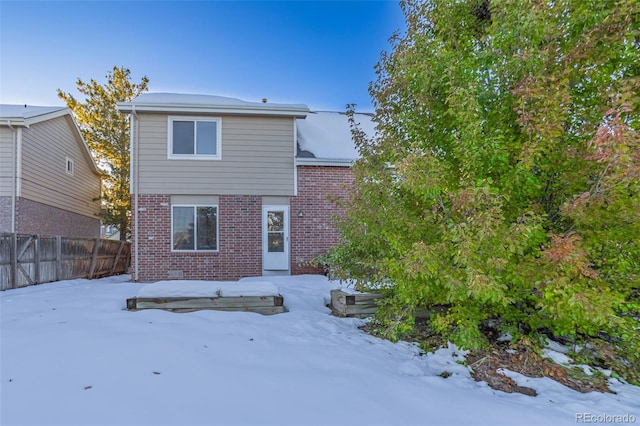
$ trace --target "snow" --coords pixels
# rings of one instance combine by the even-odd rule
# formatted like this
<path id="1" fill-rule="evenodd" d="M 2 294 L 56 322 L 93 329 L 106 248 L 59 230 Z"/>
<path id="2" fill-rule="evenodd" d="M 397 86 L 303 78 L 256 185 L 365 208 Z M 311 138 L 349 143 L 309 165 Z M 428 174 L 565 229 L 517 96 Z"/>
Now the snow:
<path id="1" fill-rule="evenodd" d="M 542 356 L 548 358 L 552 360 L 556 363 L 562 365 L 568 365 L 573 363 L 573 361 L 570 357 L 563 353 L 545 347 L 542 351 Z"/>
<path id="2" fill-rule="evenodd" d="M 318 111 L 308 113 L 306 119 L 297 119 L 297 131 L 298 143 L 301 150 L 310 151 L 317 159 L 342 159 L 354 160 L 360 157 L 353 141 L 346 113 Z M 355 113 L 355 121 L 360 124 L 360 128 L 370 137 L 375 136 L 375 125 L 370 114 Z"/>
<path id="3" fill-rule="evenodd" d="M 271 281 L 256 281 L 248 283 L 203 281 L 191 281 L 177 280 L 175 281 L 162 281 L 146 285 L 140 289 L 137 297 L 142 298 L 173 297 L 229 297 L 252 296 L 277 296 L 279 292 L 278 288 Z"/>
<path id="4" fill-rule="evenodd" d="M 587 414 L 612 422 L 625 415 L 637 423 L 640 416 L 640 388 L 611 379 L 611 386 L 618 394 L 578 393 L 547 378 L 533 379 L 504 371 L 519 383 L 537 389 L 538 397 L 499 392 L 471 379 L 468 368 L 462 364 L 462 352 L 452 345 L 426 356 L 413 343 L 384 341 L 358 329 L 364 320 L 333 317 L 325 305 L 331 289 L 341 286 L 318 275 L 243 279 L 237 284 L 260 288 L 266 280 L 272 282 L 283 296 L 288 313 L 267 316 L 243 312 L 200 311 L 181 314 L 158 310 L 126 311 L 125 300 L 138 294 L 147 285 L 127 282 L 128 275 L 95 280 L 71 280 L 0 292 L 0 422 L 3 426 L 24 425 L 133 425 L 312 425 L 574 425 Z"/>
<path id="5" fill-rule="evenodd" d="M 45 106 L 20 105 L 6 104 L 0 104 L 0 119 L 27 119 L 67 109 L 65 107 Z"/>

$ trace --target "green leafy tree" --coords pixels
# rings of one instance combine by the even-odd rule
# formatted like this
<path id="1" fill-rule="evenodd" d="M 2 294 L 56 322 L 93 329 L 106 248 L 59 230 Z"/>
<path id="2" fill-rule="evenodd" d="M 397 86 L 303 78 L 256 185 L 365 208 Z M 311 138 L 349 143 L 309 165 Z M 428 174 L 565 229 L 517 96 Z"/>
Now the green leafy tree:
<path id="1" fill-rule="evenodd" d="M 401 2 L 407 25 L 406 34 L 392 36 L 392 52 L 384 52 L 376 68 L 378 79 L 369 86 L 376 111 L 377 136 L 369 141 L 352 120 L 353 134 L 362 156 L 353 169 L 357 182 L 341 226 L 344 243 L 330 254 L 344 274 L 363 283 L 390 284 L 386 301 L 378 316 L 389 338 L 397 338 L 412 327 L 414 310 L 427 307 L 432 313 L 428 322 L 443 336 L 466 348 L 479 348 L 486 343 L 482 325 L 498 323 L 501 330 L 531 342 L 547 333 L 577 342 L 604 337 L 623 360 L 619 365 L 630 379 L 639 381 L 640 205 L 640 8 L 637 1 L 594 0 L 522 1 L 450 0 L 410 1 Z"/>
<path id="2" fill-rule="evenodd" d="M 74 113 L 82 134 L 103 174 L 103 185 L 102 198 L 103 208 L 102 215 L 103 223 L 118 226 L 121 240 L 125 240 L 129 236 L 131 203 L 129 183 L 130 176 L 129 125 L 128 117 L 118 112 L 116 103 L 131 100 L 147 90 L 149 80 L 145 75 L 138 84 L 131 83 L 130 69 L 114 67 L 106 76 L 107 84 L 101 84 L 92 79 L 87 83 L 78 78 L 76 82 L 78 92 L 86 97 L 84 102 L 77 100 L 72 94 L 63 92 L 58 88 L 58 95 Z"/>

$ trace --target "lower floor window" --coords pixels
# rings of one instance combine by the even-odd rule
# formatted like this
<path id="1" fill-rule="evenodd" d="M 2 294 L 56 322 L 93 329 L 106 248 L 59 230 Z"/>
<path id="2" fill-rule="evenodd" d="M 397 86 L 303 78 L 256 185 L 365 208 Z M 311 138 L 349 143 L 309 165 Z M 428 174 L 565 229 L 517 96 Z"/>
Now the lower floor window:
<path id="1" fill-rule="evenodd" d="M 172 249 L 175 251 L 218 251 L 218 223 L 217 218 L 218 206 L 174 206 L 172 208 Z"/>

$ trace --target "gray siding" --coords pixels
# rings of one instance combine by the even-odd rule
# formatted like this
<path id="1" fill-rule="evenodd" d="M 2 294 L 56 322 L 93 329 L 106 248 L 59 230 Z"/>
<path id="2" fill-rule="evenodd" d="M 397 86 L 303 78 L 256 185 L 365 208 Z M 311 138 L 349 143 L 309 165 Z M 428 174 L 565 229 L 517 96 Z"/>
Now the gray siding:
<path id="1" fill-rule="evenodd" d="M 12 188 L 13 164 L 14 158 L 12 144 L 13 146 L 13 133 L 14 131 L 6 127 L 0 127 L 0 197 L 4 196 L 11 197 L 13 192 Z"/>
<path id="2" fill-rule="evenodd" d="M 92 171 L 83 151 L 76 138 L 76 133 L 69 118 L 60 117 L 35 124 L 29 128 L 23 130 L 22 149 L 22 163 L 21 196 L 27 199 L 68 211 L 95 218 L 100 210 L 100 202 L 95 200 L 100 194 L 100 178 Z M 74 172 L 73 176 L 66 173 L 66 157 L 72 158 L 74 165 Z"/>
<path id="3" fill-rule="evenodd" d="M 201 194 L 234 195 L 294 195 L 294 142 L 293 117 L 258 117 L 222 116 L 222 125 L 221 160 L 181 160 L 167 158 L 168 130 L 168 114 L 138 114 L 139 166 L 139 194 Z"/>

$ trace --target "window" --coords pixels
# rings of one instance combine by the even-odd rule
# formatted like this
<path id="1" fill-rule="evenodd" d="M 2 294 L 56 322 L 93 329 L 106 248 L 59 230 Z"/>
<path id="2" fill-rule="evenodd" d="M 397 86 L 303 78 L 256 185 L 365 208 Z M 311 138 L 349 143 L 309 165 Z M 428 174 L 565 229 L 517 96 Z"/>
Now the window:
<path id="1" fill-rule="evenodd" d="M 168 153 L 168 158 L 187 159 L 220 159 L 221 131 L 221 119 L 216 118 L 169 117 L 169 127 L 168 132 L 169 136 Z"/>
<path id="2" fill-rule="evenodd" d="M 218 210 L 217 206 L 192 206 L 174 205 L 172 208 L 172 251 L 218 251 L 218 227 L 217 214 Z"/>
<path id="3" fill-rule="evenodd" d="M 74 164 L 73 160 L 67 157 L 66 160 L 66 173 L 72 175 L 74 174 Z"/>
<path id="4" fill-rule="evenodd" d="M 267 211 L 267 225 L 268 243 L 267 242 L 268 252 L 284 252 L 284 211 Z"/>

